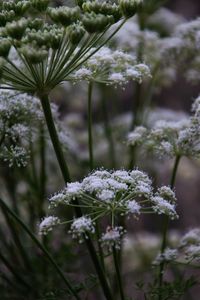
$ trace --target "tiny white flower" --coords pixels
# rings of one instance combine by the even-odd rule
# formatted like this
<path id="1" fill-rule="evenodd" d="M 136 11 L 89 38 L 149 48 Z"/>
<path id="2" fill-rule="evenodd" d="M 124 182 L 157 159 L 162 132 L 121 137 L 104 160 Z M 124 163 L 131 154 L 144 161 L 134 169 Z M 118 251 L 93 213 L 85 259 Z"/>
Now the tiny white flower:
<path id="1" fill-rule="evenodd" d="M 45 217 L 42 221 L 39 226 L 39 234 L 41 235 L 45 235 L 50 231 L 52 231 L 53 227 L 59 224 L 60 222 L 59 218 L 54 216 L 47 216 L 49 217 Z"/>
<path id="2" fill-rule="evenodd" d="M 114 191 L 112 191 L 108 189 L 103 189 L 105 190 L 100 191 L 97 195 L 99 199 L 106 202 L 110 202 L 115 196 L 115 195 Z"/>
<path id="3" fill-rule="evenodd" d="M 152 197 L 153 206 L 153 210 L 159 214 L 165 214 L 169 216 L 172 219 L 178 218 L 178 216 L 175 210 L 175 205 L 170 203 L 161 197 L 159 196 L 154 196 L 156 197 Z"/>
<path id="4" fill-rule="evenodd" d="M 127 208 L 128 212 L 132 213 L 133 214 L 139 214 L 140 212 L 141 206 L 134 200 L 129 200 L 127 203 Z"/>
<path id="5" fill-rule="evenodd" d="M 113 227 L 107 227 L 106 233 L 103 234 L 100 240 L 103 246 L 107 246 L 109 250 L 112 250 L 112 247 L 115 247 L 116 249 L 120 249 L 121 244 L 121 240 L 123 235 L 125 231 L 124 231 L 123 227 L 120 226 L 118 227 L 111 228 Z"/>
<path id="6" fill-rule="evenodd" d="M 166 248 L 164 252 L 159 254 L 158 255 L 154 261 L 153 263 L 154 265 L 158 265 L 162 262 L 168 262 L 175 261 L 178 255 L 178 253 L 177 249 Z"/>
<path id="7" fill-rule="evenodd" d="M 83 241 L 83 234 L 87 239 L 87 233 L 94 233 L 95 231 L 95 229 L 92 221 L 91 218 L 83 216 L 82 217 L 75 219 L 71 225 L 70 230 L 69 232 L 72 234 L 72 238 L 77 239 L 78 239 L 80 243 Z"/>

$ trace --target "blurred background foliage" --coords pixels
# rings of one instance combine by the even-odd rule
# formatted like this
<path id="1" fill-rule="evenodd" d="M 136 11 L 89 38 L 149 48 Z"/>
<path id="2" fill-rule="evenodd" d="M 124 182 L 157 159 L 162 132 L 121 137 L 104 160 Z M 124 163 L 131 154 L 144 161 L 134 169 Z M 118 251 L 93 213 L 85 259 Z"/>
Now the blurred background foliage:
<path id="1" fill-rule="evenodd" d="M 44 300 L 69 299 L 63 286 L 51 265 L 47 264 L 42 252 L 31 240 L 20 226 L 6 211 L 2 211 L 0 222 L 0 233 L 1 237 L 0 258 L 5 263 L 0 266 L 1 285 L 0 294 L 1 299 L 20 300 L 39 299 Z M 48 139 L 46 129 L 41 127 L 44 132 L 44 140 L 32 145 L 32 158 L 36 158 L 35 166 L 27 183 L 27 175 L 26 171 L 14 167 L 10 169 L 5 161 L 1 166 L 0 193 L 3 198 L 9 199 L 15 212 L 19 213 L 29 227 L 37 234 L 37 226 L 40 220 L 45 214 L 48 205 L 46 198 L 64 186 L 60 176 L 52 149 Z M 130 83 L 124 88 L 119 87 L 115 88 L 98 84 L 94 87 L 92 107 L 94 126 L 95 167 L 99 168 L 103 166 L 107 168 L 124 167 L 127 163 L 125 139 L 130 123 L 130 112 L 137 106 L 135 94 L 137 90 L 137 83 Z M 87 117 L 87 83 L 80 83 L 73 85 L 68 83 L 53 91 L 51 98 L 58 106 L 59 118 L 58 122 L 62 122 L 62 137 L 67 139 L 67 143 L 71 148 L 65 152 L 68 158 L 73 179 L 78 180 L 87 174 L 89 169 L 88 162 L 87 135 L 86 127 Z M 124 258 L 125 262 L 125 277 L 127 281 L 127 286 L 132 289 L 132 281 L 127 278 L 137 278 L 144 275 L 148 278 L 149 274 L 147 270 L 159 247 L 159 238 L 161 219 L 158 217 L 152 221 L 150 217 L 142 218 L 138 221 L 128 224 L 131 234 L 127 239 Z M 184 158 L 178 172 L 176 187 L 176 193 L 178 200 L 178 210 L 180 217 L 178 221 L 174 221 L 171 225 L 170 239 L 172 244 L 180 238 L 181 232 L 199 225 L 200 213 L 200 188 L 199 184 L 200 172 L 200 162 Z M 98 284 L 95 275 L 87 278 L 80 271 L 81 267 L 88 265 L 88 271 L 93 271 L 91 266 L 84 263 L 88 260 L 86 251 L 83 246 L 78 247 L 70 242 L 67 235 L 67 231 L 56 230 L 52 236 L 44 238 L 43 242 L 51 252 L 63 271 L 68 273 L 72 279 L 77 290 L 84 290 L 83 299 L 100 299 L 97 288 L 88 298 L 87 293 Z M 192 101 L 199 95 L 199 82 L 192 84 L 185 79 L 181 71 L 178 71 L 175 80 L 154 91 L 152 99 L 152 105 L 157 112 L 155 118 L 162 114 L 162 109 L 174 110 L 174 119 L 181 114 L 189 114 Z M 164 162 L 154 162 L 152 168 L 152 158 L 144 157 L 144 153 L 137 153 L 134 165 L 146 171 L 154 178 L 155 185 L 168 184 L 173 162 L 168 160 Z M 200 4 L 199 0 L 170 0 L 163 5 L 184 19 L 189 21 L 200 15 Z M 157 29 L 163 37 L 169 33 L 151 23 L 146 25 L 148 29 Z M 194 288 L 193 297 L 186 294 L 185 299 L 197 299 L 200 290 Z M 45 157 L 47 167 L 44 175 L 39 163 Z M 46 187 L 38 192 L 38 183 L 41 177 Z M 113 145 L 106 142 L 110 137 L 110 130 L 112 130 Z M 53 1 L 55 6 L 63 5 L 65 1 Z M 38 196 L 42 202 L 42 206 L 37 206 Z M 71 212 L 62 211 L 63 215 L 72 215 Z M 47 145 L 45 155 L 43 151 L 43 143 Z M 71 265 L 64 263 L 71 261 Z M 114 153 L 112 147 L 116 147 Z"/>

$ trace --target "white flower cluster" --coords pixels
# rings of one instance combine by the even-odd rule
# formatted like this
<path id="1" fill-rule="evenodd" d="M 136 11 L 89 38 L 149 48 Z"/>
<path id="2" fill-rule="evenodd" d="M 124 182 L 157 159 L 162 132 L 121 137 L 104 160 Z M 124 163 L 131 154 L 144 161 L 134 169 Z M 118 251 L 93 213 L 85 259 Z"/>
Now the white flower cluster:
<path id="1" fill-rule="evenodd" d="M 19 167 L 26 166 L 30 156 L 30 142 L 33 144 L 37 142 L 41 133 L 40 131 L 41 127 L 46 128 L 44 125 L 44 118 L 41 106 L 39 100 L 36 98 L 26 94 L 18 94 L 12 91 L 1 90 L 0 95 L 0 144 L 1 148 L 0 157 L 3 161 L 8 162 L 10 167 L 15 165 Z M 75 146 L 71 140 L 66 129 L 63 124 L 59 119 L 58 106 L 51 102 L 52 113 L 59 133 L 59 138 L 65 147 L 74 151 Z M 44 131 L 44 139 L 48 136 Z"/>
<path id="2" fill-rule="evenodd" d="M 153 262 L 153 265 L 158 265 L 163 262 L 168 263 L 176 260 L 178 255 L 178 250 L 176 249 L 166 248 L 164 252 L 157 255 L 157 256 Z"/>
<path id="3" fill-rule="evenodd" d="M 192 117 L 178 121 L 166 121 L 162 120 L 155 123 L 151 129 L 144 127 L 140 126 L 135 128 L 133 132 L 129 133 L 127 140 L 128 140 L 128 145 L 136 146 L 137 145 L 142 145 L 143 149 L 157 154 L 161 157 L 169 156 L 170 157 L 180 156 L 195 157 L 199 157 L 200 153 L 200 121 L 199 117 L 200 105 L 200 98 L 198 97 L 193 104 L 193 108 L 194 114 Z"/>
<path id="4" fill-rule="evenodd" d="M 102 246 L 107 247 L 110 252 L 114 246 L 116 249 L 120 249 L 121 245 L 122 238 L 125 233 L 125 231 L 123 227 L 121 226 L 117 226 L 115 227 L 107 227 L 106 232 L 102 234 L 100 241 L 102 245 Z"/>
<path id="5" fill-rule="evenodd" d="M 162 253 L 158 254 L 156 258 L 153 263 L 154 265 L 158 265 L 162 262 L 164 261 L 170 263 L 168 262 L 183 264 L 198 266 L 200 262 L 200 228 L 194 228 L 185 234 L 182 238 L 177 241 L 177 246 L 173 248 L 166 248 L 166 250 Z"/>
<path id="6" fill-rule="evenodd" d="M 146 78 L 151 76 L 149 67 L 143 63 L 137 63 L 135 56 L 128 54 L 123 51 L 119 50 L 112 50 L 107 47 L 103 47 L 89 59 L 88 59 L 86 63 L 82 65 L 80 69 L 71 74 L 68 79 L 75 82 L 83 80 L 94 82 L 104 83 L 108 85 L 125 85 L 128 81 L 132 80 L 137 81 L 140 83 Z M 91 51 L 95 51 L 92 48 Z"/>
<path id="7" fill-rule="evenodd" d="M 154 196 L 153 196 L 151 181 L 146 174 L 138 170 L 129 171 L 121 170 L 114 171 L 98 170 L 92 173 L 88 176 L 84 178 L 82 182 L 69 183 L 66 188 L 53 196 L 49 199 L 50 205 L 53 208 L 60 204 L 68 205 L 73 205 L 75 199 L 77 198 L 87 206 L 90 207 L 91 205 L 98 210 L 113 213 L 111 212 L 122 214 L 138 214 L 144 210 L 145 212 L 145 207 L 142 202 L 147 200 L 151 203 L 153 211 L 157 210 L 160 213 L 171 214 L 173 210 L 175 215 L 174 205 L 176 200 L 174 192 L 168 187 L 161 187 Z"/>
<path id="8" fill-rule="evenodd" d="M 88 233 L 94 233 L 95 231 L 94 225 L 91 219 L 91 218 L 83 216 L 82 217 L 75 219 L 71 225 L 69 232 L 70 233 L 72 234 L 72 238 L 74 239 L 78 239 L 81 244 L 83 241 L 83 235 L 86 239 Z"/>
<path id="9" fill-rule="evenodd" d="M 29 158 L 29 153 L 25 148 L 17 146 L 12 145 L 9 147 L 4 146 L 0 154 L 0 158 L 5 162 L 8 162 L 9 167 L 13 167 L 15 165 L 18 167 L 26 167 L 27 164 L 30 157 Z"/>
<path id="10" fill-rule="evenodd" d="M 162 7 L 161 7 L 152 15 L 149 17 L 147 21 L 151 28 L 153 27 L 154 28 L 159 26 L 159 29 L 162 30 L 162 33 L 169 34 L 173 32 L 176 27 L 184 22 L 185 22 L 185 20 L 182 16 L 175 13 L 174 13 L 166 8 Z"/>
<path id="11" fill-rule="evenodd" d="M 175 210 L 175 205 L 170 203 L 161 197 L 160 196 L 156 196 L 152 199 L 154 203 L 153 210 L 159 214 L 165 214 L 169 216 L 170 216 L 171 219 L 173 219 L 177 218 L 177 214 Z"/>
<path id="12" fill-rule="evenodd" d="M 131 53 L 137 57 L 139 52 L 141 59 L 147 63 L 150 67 L 153 75 L 154 84 L 158 89 L 162 86 L 170 85 L 176 78 L 177 69 L 180 68 L 186 78 L 190 81 L 195 82 L 199 82 L 200 74 L 200 18 L 188 22 L 181 17 L 164 8 L 161 8 L 154 13 L 147 21 L 148 28 L 152 28 L 153 30 L 146 29 L 140 30 L 138 18 L 133 18 L 129 20 L 117 34 L 115 37 L 120 44 Z"/>
<path id="13" fill-rule="evenodd" d="M 29 150 L 27 146 L 30 140 L 33 141 L 35 136 L 36 130 L 34 125 L 43 120 L 39 102 L 36 98 L 29 96 L 25 94 L 17 94 L 11 91 L 1 91 L 0 96 L 0 132 L 1 148 L 0 157 L 3 161 L 8 162 L 9 166 L 11 167 L 15 165 L 19 167 L 26 167 L 29 157 Z"/>
<path id="14" fill-rule="evenodd" d="M 93 222 L 107 216 L 112 219 L 112 223 L 106 233 L 102 235 L 101 242 L 104 244 L 119 246 L 121 239 L 119 239 L 123 230 L 115 226 L 115 218 L 121 216 L 133 216 L 137 218 L 140 214 L 150 213 L 155 214 L 155 213 L 168 215 L 172 220 L 178 217 L 175 210 L 176 197 L 173 191 L 168 186 L 162 186 L 154 194 L 151 180 L 144 172 L 137 170 L 128 171 L 122 170 L 115 170 L 111 171 L 103 170 L 96 170 L 83 179 L 81 182 L 74 182 L 70 183 L 60 192 L 52 196 L 49 200 L 51 209 L 53 209 L 60 204 L 72 207 L 77 207 L 78 206 L 83 209 L 84 215 L 80 218 L 74 220 L 71 226 L 70 232 L 74 238 L 78 238 L 81 242 L 85 232 L 86 233 L 93 233 L 94 229 Z"/>
<path id="15" fill-rule="evenodd" d="M 199 265 L 200 259 L 200 229 L 198 228 L 194 228 L 185 234 L 182 238 L 180 242 L 180 248 L 179 246 L 180 255 L 184 256 L 185 260 L 188 262 L 194 263 L 198 263 Z"/>
<path id="16" fill-rule="evenodd" d="M 68 183 L 66 188 L 63 190 L 55 194 L 51 197 L 49 199 L 51 209 L 52 208 L 57 207 L 60 203 L 65 204 L 69 204 L 71 200 L 75 200 L 77 198 L 75 197 L 80 197 L 82 192 L 82 185 L 78 182 L 71 182 L 73 183 Z"/>
<path id="17" fill-rule="evenodd" d="M 154 31 L 148 29 L 140 30 L 137 18 L 133 18 L 128 21 L 116 35 L 117 42 L 120 42 L 121 45 L 136 57 L 140 57 L 146 64 L 150 66 L 151 71 L 153 75 L 154 84 L 158 89 L 162 86 L 168 86 L 175 80 L 176 76 L 176 65 L 174 60 L 174 56 L 171 56 L 171 47 L 177 46 L 177 42 L 176 44 L 174 37 L 170 37 L 164 38 L 159 36 L 158 32 Z M 159 25 L 159 27 L 163 25 L 163 21 Z M 176 41 L 181 41 L 178 38 Z"/>
<path id="18" fill-rule="evenodd" d="M 188 81 L 195 82 L 199 82 L 200 74 L 200 18 L 187 22 L 185 22 L 176 27 L 174 34 L 175 37 L 181 41 L 180 43 L 183 44 L 179 48 L 178 55 L 176 55 L 176 60 L 182 65 L 186 66 L 185 72 L 185 76 Z M 183 62 L 188 62 L 184 65 Z"/>
<path id="19" fill-rule="evenodd" d="M 39 233 L 40 235 L 44 235 L 48 234 L 51 230 L 52 232 L 53 227 L 61 223 L 60 222 L 60 221 L 58 217 L 52 216 L 47 216 L 49 217 L 45 217 L 42 221 L 39 226 Z"/>

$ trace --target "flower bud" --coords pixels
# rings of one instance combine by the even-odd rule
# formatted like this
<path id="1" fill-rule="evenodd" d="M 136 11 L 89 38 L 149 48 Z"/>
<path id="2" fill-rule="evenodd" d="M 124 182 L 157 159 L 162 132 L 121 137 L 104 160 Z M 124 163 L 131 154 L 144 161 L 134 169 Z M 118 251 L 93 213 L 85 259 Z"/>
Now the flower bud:
<path id="1" fill-rule="evenodd" d="M 59 23 L 63 25 L 63 26 L 67 26 L 71 25 L 71 24 L 79 19 L 80 12 L 80 8 L 78 7 L 71 8 L 67 7 L 61 7 L 54 9 L 54 8 L 48 10 L 50 18 L 56 23 Z"/>
<path id="2" fill-rule="evenodd" d="M 83 37 L 85 33 L 85 29 L 79 24 L 81 23 L 76 23 L 72 24 L 69 28 L 69 39 L 71 43 L 76 45 L 77 44 L 78 44 Z"/>
<path id="3" fill-rule="evenodd" d="M 0 13 L 0 26 L 5 26 L 7 22 L 8 22 L 12 21 L 15 16 L 15 12 L 14 11 L 10 11 L 2 10 Z"/>
<path id="4" fill-rule="evenodd" d="M 8 23 L 6 24 L 6 28 L 8 35 L 15 39 L 21 39 L 24 33 L 28 23 L 26 19 L 22 19 L 18 21 L 14 21 L 10 23 Z"/>
<path id="5" fill-rule="evenodd" d="M 4 37 L 7 38 L 8 34 L 7 36 L 7 32 L 5 28 L 6 27 L 0 27 L 0 37 Z"/>
<path id="6" fill-rule="evenodd" d="M 15 6 L 15 2 L 13 1 L 6 1 L 5 3 L 5 0 L 2 4 L 2 8 L 6 10 L 7 11 L 9 11 L 14 10 Z"/>
<path id="7" fill-rule="evenodd" d="M 30 2 L 25 0 L 24 1 L 22 0 L 23 1 L 18 1 L 17 3 L 14 1 L 4 2 L 3 5 L 3 9 L 5 9 L 7 11 L 14 11 L 17 16 L 21 16 L 27 11 L 30 6 Z"/>
<path id="8" fill-rule="evenodd" d="M 87 1 L 83 3 L 82 7 L 83 11 L 88 12 L 93 12 L 97 14 L 110 15 L 114 17 L 115 21 L 117 21 L 120 19 L 121 15 L 121 13 L 118 6 L 115 4 L 111 4 L 111 3 L 94 1 L 93 2 L 89 1 Z"/>
<path id="9" fill-rule="evenodd" d="M 88 0 L 76 0 L 77 5 L 81 8 L 82 8 L 83 3 L 87 1 Z"/>
<path id="10" fill-rule="evenodd" d="M 136 14 L 141 7 L 143 3 L 143 0 L 119 0 L 119 6 L 122 12 L 125 17 L 130 17 Z"/>
<path id="11" fill-rule="evenodd" d="M 87 1 L 82 4 L 82 8 L 84 12 L 90 12 L 101 13 L 101 9 L 102 3 L 101 3 L 97 1 L 92 1 L 94 2 L 88 1 Z"/>
<path id="12" fill-rule="evenodd" d="M 28 26 L 31 30 L 32 29 L 38 30 L 42 27 L 44 23 L 42 19 L 37 18 L 33 20 L 31 20 L 29 21 Z"/>
<path id="13" fill-rule="evenodd" d="M 119 6 L 114 3 L 115 4 L 109 5 L 107 4 L 109 3 L 103 2 L 102 4 L 101 13 L 103 14 L 112 15 L 114 18 L 116 23 L 122 16 L 122 14 L 119 8 Z"/>
<path id="14" fill-rule="evenodd" d="M 31 3 L 33 8 L 37 9 L 38 11 L 42 12 L 46 11 L 49 4 L 49 0 L 32 0 Z"/>
<path id="15" fill-rule="evenodd" d="M 5 59 L 8 55 L 10 50 L 11 45 L 10 41 L 6 38 L 0 38 L 0 56 L 4 57 Z"/>
<path id="16" fill-rule="evenodd" d="M 26 58 L 27 59 L 33 64 L 36 64 L 42 62 L 48 55 L 48 53 L 46 49 L 44 48 L 38 48 L 31 45 L 26 45 L 22 47 L 19 50 Z"/>
<path id="17" fill-rule="evenodd" d="M 83 17 L 82 21 L 85 28 L 89 33 L 99 32 L 103 31 L 106 27 L 106 26 L 110 25 L 114 23 L 114 17 L 112 16 L 107 16 L 100 14 L 96 14 L 92 12 L 93 13 L 85 13 L 85 15 Z"/>
<path id="18" fill-rule="evenodd" d="M 30 6 L 30 2 L 26 1 L 21 1 L 17 3 L 16 4 L 14 10 L 16 14 L 16 15 L 20 16 L 24 15 L 24 13 L 28 10 Z"/>

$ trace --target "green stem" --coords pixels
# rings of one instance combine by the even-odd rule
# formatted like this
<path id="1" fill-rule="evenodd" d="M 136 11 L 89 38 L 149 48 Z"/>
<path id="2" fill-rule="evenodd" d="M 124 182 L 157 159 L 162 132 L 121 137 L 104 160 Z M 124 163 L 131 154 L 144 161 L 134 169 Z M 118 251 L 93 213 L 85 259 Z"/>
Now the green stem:
<path id="1" fill-rule="evenodd" d="M 45 94 L 40 97 L 41 102 L 43 110 L 45 117 L 46 122 L 51 139 L 54 149 L 63 177 L 66 183 L 71 181 L 68 167 L 65 160 L 64 156 L 59 140 L 54 122 L 48 97 L 49 96 Z"/>
<path id="2" fill-rule="evenodd" d="M 163 226 L 162 236 L 163 236 L 161 247 L 161 254 L 164 253 L 165 250 L 167 245 L 167 236 L 169 224 L 169 218 L 170 217 L 166 216 L 164 217 Z M 175 182 L 178 168 L 181 157 L 180 155 L 177 155 L 175 159 L 174 165 L 170 182 L 170 188 L 173 189 L 175 185 Z M 158 299 L 161 300 L 162 300 L 162 295 L 161 290 L 163 283 L 163 279 L 165 264 L 164 260 L 163 262 L 161 262 L 159 270 L 159 294 Z"/>
<path id="3" fill-rule="evenodd" d="M 66 164 L 64 156 L 59 140 L 52 115 L 48 95 L 45 94 L 40 97 L 47 125 L 51 139 L 57 158 L 63 177 L 64 181 L 66 182 L 70 182 L 70 176 L 68 168 Z M 100 263 L 93 244 L 91 240 L 89 234 L 85 240 L 86 244 L 94 265 L 100 281 L 104 294 L 107 300 L 113 300 L 112 295 L 106 278 L 104 272 Z M 75 212 L 77 217 L 81 217 L 82 213 L 81 208 L 77 206 L 76 208 L 75 206 Z M 73 202 L 78 205 L 79 204 L 77 199 Z"/>
<path id="4" fill-rule="evenodd" d="M 100 240 L 100 238 L 99 225 L 97 221 L 96 222 L 96 227 L 95 225 L 96 232 L 97 242 L 99 254 L 100 260 L 102 267 L 102 268 L 105 273 L 105 269 L 104 256 Z"/>
<path id="5" fill-rule="evenodd" d="M 93 83 L 91 82 L 89 82 L 88 89 L 88 142 L 89 158 L 89 162 L 90 170 L 91 172 L 94 168 L 94 161 L 93 148 L 93 144 L 92 125 L 93 125 L 92 118 L 92 99 Z M 99 241 L 100 237 L 99 232 L 99 225 L 96 221 L 96 227 L 97 243 L 99 252 L 100 262 L 101 262 L 103 271 L 105 271 L 104 264 L 104 259 L 102 250 L 101 245 Z"/>
<path id="6" fill-rule="evenodd" d="M 141 96 L 142 88 L 141 84 L 137 83 L 136 85 L 135 94 L 135 104 L 133 104 L 132 117 L 132 121 L 130 129 L 131 131 L 135 129 L 135 127 L 139 125 L 140 123 L 140 114 Z M 129 163 L 128 168 L 131 169 L 134 167 L 136 160 L 136 147 L 134 146 L 130 146 L 129 151 L 130 149 L 130 159 Z"/>
<path id="7" fill-rule="evenodd" d="M 93 83 L 91 82 L 89 82 L 88 87 L 88 143 L 89 157 L 89 161 L 90 171 L 92 171 L 94 167 L 93 147 L 93 143 L 92 126 L 92 99 Z"/>
<path id="8" fill-rule="evenodd" d="M 111 167 L 114 168 L 116 167 L 116 159 L 115 148 L 113 139 L 112 130 L 109 121 L 108 111 L 107 110 L 105 97 L 103 94 L 102 101 L 102 105 L 103 115 L 104 125 L 105 135 L 107 139 L 109 147 L 109 155 L 111 162 Z"/>
<path id="9" fill-rule="evenodd" d="M 113 248 L 113 256 L 114 262 L 116 273 L 118 283 L 120 295 L 121 296 L 121 300 L 125 300 L 125 298 L 123 288 L 122 280 L 120 272 L 120 270 L 118 262 L 117 252 L 114 246 Z"/>
<path id="10" fill-rule="evenodd" d="M 44 129 L 43 125 L 41 125 L 40 134 L 40 193 L 39 202 L 40 200 L 39 207 L 39 216 L 41 219 L 44 215 L 44 203 L 46 188 L 46 163 L 45 150 L 46 146 L 44 133 Z"/>
<path id="11" fill-rule="evenodd" d="M 173 189 L 175 185 L 175 182 L 177 173 L 178 167 L 181 157 L 182 156 L 178 155 L 176 157 L 174 166 L 171 179 L 170 184 L 171 189 Z"/>
<path id="12" fill-rule="evenodd" d="M 77 300 L 81 300 L 80 299 L 76 292 L 71 285 L 55 261 L 51 255 L 47 250 L 37 238 L 29 229 L 23 221 L 10 209 L 4 201 L 0 198 L 0 203 L 1 207 L 7 211 L 21 226 L 34 242 L 43 252 L 48 260 L 49 260 L 56 270 L 62 279 L 65 283 L 71 295 L 72 294 Z"/>
<path id="13" fill-rule="evenodd" d="M 22 259 L 24 263 L 24 265 L 31 274 L 32 276 L 34 271 L 31 264 L 30 259 L 27 253 L 27 252 L 24 247 L 19 236 L 19 232 L 18 232 L 17 228 L 14 223 L 13 220 L 11 220 L 8 214 L 6 209 L 3 206 L 2 208 L 2 212 L 4 215 L 6 222 L 8 226 L 13 239 L 16 246 L 20 253 Z"/>

